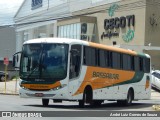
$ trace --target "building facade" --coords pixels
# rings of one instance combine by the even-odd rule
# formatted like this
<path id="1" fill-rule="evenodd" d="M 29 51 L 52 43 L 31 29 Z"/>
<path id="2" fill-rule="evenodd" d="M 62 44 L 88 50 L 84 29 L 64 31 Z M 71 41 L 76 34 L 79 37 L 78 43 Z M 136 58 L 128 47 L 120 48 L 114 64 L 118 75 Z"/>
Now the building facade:
<path id="1" fill-rule="evenodd" d="M 1 41 L 0 46 L 0 71 L 4 71 L 5 70 L 4 59 L 4 58 L 8 58 L 9 62 L 8 67 L 9 70 L 13 70 L 12 65 L 12 61 L 11 63 L 13 55 L 16 51 L 16 35 L 15 28 L 12 26 L 0 26 L 0 43 Z"/>
<path id="2" fill-rule="evenodd" d="M 160 40 L 159 42 L 160 34 L 160 15 L 157 13 L 160 9 L 160 0 L 77 0 L 29 0 L 25 0 L 19 10 L 15 16 L 15 20 L 17 29 L 17 45 L 16 50 L 20 51 L 23 42 L 29 39 L 45 37 L 62 37 L 79 39 L 88 41 L 95 42 L 107 45 L 113 45 L 124 48 L 146 53 L 150 55 L 152 60 L 152 66 L 155 69 L 160 69 L 160 63 L 159 65 L 160 55 Z"/>

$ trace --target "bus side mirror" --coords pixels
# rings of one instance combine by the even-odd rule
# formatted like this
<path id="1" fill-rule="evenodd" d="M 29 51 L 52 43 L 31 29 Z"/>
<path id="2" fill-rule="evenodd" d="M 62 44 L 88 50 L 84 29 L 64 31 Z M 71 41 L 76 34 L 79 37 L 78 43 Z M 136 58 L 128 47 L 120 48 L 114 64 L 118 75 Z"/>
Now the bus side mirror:
<path id="1" fill-rule="evenodd" d="M 15 63 L 16 59 L 15 61 L 16 57 L 17 56 L 13 56 L 13 60 L 12 64 L 14 68 L 15 67 Z"/>
<path id="2" fill-rule="evenodd" d="M 13 62 L 12 63 L 14 68 L 19 68 L 20 66 L 20 62 L 21 52 L 18 52 L 14 54 L 13 57 Z"/>

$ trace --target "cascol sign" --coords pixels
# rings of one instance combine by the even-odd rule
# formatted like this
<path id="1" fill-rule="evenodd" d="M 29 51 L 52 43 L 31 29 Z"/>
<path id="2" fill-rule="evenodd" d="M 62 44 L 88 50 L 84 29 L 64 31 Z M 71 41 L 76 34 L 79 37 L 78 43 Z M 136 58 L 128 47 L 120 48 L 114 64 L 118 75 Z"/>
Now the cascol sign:
<path id="1" fill-rule="evenodd" d="M 125 28 L 127 24 L 128 26 L 128 27 L 136 25 L 135 24 L 135 15 L 130 15 L 125 17 L 123 16 L 119 18 L 118 17 L 109 19 L 105 19 L 104 22 L 104 28 L 105 30 L 117 28 Z"/>

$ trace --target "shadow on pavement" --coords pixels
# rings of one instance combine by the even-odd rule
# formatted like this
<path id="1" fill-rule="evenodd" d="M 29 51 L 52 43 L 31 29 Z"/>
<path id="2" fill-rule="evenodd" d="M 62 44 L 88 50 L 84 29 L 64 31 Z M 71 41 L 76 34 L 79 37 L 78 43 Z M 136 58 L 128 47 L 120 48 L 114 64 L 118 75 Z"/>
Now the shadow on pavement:
<path id="1" fill-rule="evenodd" d="M 45 107 L 41 105 L 23 105 L 26 106 L 40 107 L 49 108 L 54 108 L 70 110 L 87 110 L 91 111 L 98 110 L 123 110 L 128 109 L 126 110 L 131 109 L 142 109 L 150 107 L 152 107 L 153 104 L 151 103 L 134 103 L 130 106 L 124 106 L 120 105 L 115 102 L 111 103 L 105 103 L 100 106 L 94 106 L 86 105 L 85 108 L 79 108 L 79 106 L 77 105 L 58 105 L 60 104 L 56 105 L 53 105 L 51 104 L 46 107 Z"/>

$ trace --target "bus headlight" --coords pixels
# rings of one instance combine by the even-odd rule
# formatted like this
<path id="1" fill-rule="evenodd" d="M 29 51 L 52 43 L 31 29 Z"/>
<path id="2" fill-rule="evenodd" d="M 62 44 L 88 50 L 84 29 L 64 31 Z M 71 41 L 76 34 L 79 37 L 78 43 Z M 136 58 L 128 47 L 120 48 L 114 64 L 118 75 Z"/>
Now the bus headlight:
<path id="1" fill-rule="evenodd" d="M 22 80 L 19 81 L 19 86 L 24 89 L 26 90 L 30 90 L 24 86 L 23 87 Z"/>
<path id="2" fill-rule="evenodd" d="M 66 86 L 68 86 L 66 84 L 62 84 L 62 85 L 52 89 L 53 90 L 58 90 L 65 87 Z"/>

